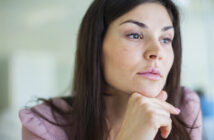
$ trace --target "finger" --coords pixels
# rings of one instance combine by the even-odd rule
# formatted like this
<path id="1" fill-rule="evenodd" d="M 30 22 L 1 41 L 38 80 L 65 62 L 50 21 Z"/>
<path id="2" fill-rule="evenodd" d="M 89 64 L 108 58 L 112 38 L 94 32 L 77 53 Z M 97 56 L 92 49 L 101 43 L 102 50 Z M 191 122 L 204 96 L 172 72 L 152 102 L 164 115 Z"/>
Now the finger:
<path id="1" fill-rule="evenodd" d="M 169 118 L 170 118 L 170 112 L 164 109 L 159 105 L 157 104 L 153 104 L 151 108 L 149 109 L 152 110 L 153 110 L 157 113 L 161 115 L 163 115 Z"/>
<path id="2" fill-rule="evenodd" d="M 166 101 L 166 100 L 168 96 L 165 90 L 164 92 L 163 90 L 154 98 L 156 98 L 162 101 Z"/>
<path id="3" fill-rule="evenodd" d="M 150 101 L 154 101 L 153 102 L 158 104 L 158 106 L 160 106 L 164 109 L 168 111 L 170 114 L 174 114 L 176 115 L 180 113 L 180 110 L 172 105 L 164 101 L 160 100 L 161 98 L 166 100 L 167 96 L 167 93 L 165 91 L 161 91 L 158 96 L 155 96 L 158 98 L 149 98 L 145 97 L 140 94 L 136 92 L 131 95 L 131 99 L 135 99 L 134 100 L 138 98 L 141 98 L 141 100 L 143 99 L 149 99 Z M 145 103 L 146 100 L 144 100 Z M 131 100 L 130 101 L 131 103 Z"/>
<path id="4" fill-rule="evenodd" d="M 160 127 L 161 135 L 163 138 L 167 138 L 169 135 L 172 129 L 172 122 L 171 118 L 169 118 L 165 116 L 161 116 L 163 115 L 159 116 L 160 120 Z"/>
<path id="5" fill-rule="evenodd" d="M 141 100 L 145 98 L 147 98 L 142 95 L 136 92 L 135 92 L 131 94 L 129 98 L 128 105 L 135 103 L 139 100 Z"/>
<path id="6" fill-rule="evenodd" d="M 161 134 L 162 137 L 166 139 L 169 135 L 172 129 L 172 125 L 167 126 L 169 127 L 162 127 L 160 128 Z"/>
<path id="7" fill-rule="evenodd" d="M 177 108 L 172 105 L 171 104 L 164 101 L 161 101 L 157 99 L 153 101 L 155 102 L 164 109 L 166 110 L 171 114 L 176 114 L 176 115 L 180 113 L 180 109 Z"/>
<path id="8" fill-rule="evenodd" d="M 132 101 L 130 100 L 135 100 L 139 98 L 141 98 L 145 97 L 140 94 L 136 92 L 135 92 L 131 94 L 129 98 L 130 103 Z"/>
<path id="9" fill-rule="evenodd" d="M 154 131 L 155 131 L 157 132 L 160 128 L 161 134 L 161 135 L 164 139 L 165 138 L 170 134 L 172 127 L 172 122 L 171 118 L 164 115 L 161 115 L 159 114 L 150 118 L 152 119 L 151 122 L 153 123 L 150 125 L 154 127 Z"/>

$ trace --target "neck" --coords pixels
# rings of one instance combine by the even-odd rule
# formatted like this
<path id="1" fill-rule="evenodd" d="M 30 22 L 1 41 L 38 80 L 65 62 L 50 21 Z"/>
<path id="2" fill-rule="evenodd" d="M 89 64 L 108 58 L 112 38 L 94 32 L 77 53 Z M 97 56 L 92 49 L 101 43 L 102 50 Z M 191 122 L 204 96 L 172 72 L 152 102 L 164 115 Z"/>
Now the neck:
<path id="1" fill-rule="evenodd" d="M 106 116 L 108 129 L 110 129 L 110 134 L 112 131 L 113 135 L 120 129 L 120 128 L 122 121 L 124 117 L 127 105 L 130 95 L 128 93 L 124 93 L 114 90 L 108 90 L 107 94 L 111 94 L 111 96 L 105 96 L 104 98 L 106 109 L 106 113 L 105 111 Z"/>

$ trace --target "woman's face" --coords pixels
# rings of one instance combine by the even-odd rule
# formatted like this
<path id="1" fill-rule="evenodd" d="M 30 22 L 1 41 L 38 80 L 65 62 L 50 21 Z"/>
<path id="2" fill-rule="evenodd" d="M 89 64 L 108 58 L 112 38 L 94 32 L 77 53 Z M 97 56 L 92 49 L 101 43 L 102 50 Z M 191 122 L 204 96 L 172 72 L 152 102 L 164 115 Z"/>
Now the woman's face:
<path id="1" fill-rule="evenodd" d="M 103 60 L 104 76 L 107 83 L 107 89 L 111 89 L 129 94 L 136 92 L 148 97 L 156 97 L 163 88 L 165 84 L 166 80 L 174 59 L 174 55 L 172 45 L 172 41 L 174 37 L 174 31 L 173 26 L 168 13 L 166 9 L 161 5 L 157 3 L 145 3 L 138 6 L 132 10 L 117 19 L 111 23 L 107 31 L 103 44 Z"/>

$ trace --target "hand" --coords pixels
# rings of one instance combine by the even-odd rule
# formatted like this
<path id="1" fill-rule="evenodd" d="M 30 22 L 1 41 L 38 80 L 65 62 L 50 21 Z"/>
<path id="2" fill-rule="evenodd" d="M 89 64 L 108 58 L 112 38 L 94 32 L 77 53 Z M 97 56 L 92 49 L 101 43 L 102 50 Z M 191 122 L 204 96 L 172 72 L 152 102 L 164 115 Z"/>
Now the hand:
<path id="1" fill-rule="evenodd" d="M 176 108 L 170 104 L 165 101 L 167 98 L 167 94 L 165 91 L 161 91 L 157 97 L 155 98 L 149 98 L 142 95 L 138 93 L 133 93 L 130 97 L 129 101 L 128 102 L 127 109 L 122 123 L 120 129 L 116 138 L 116 140 L 153 140 L 155 137 L 159 129 L 160 129 L 162 138 L 167 138 L 171 131 L 172 126 L 171 121 L 170 114 L 178 115 L 180 111 L 180 110 Z"/>

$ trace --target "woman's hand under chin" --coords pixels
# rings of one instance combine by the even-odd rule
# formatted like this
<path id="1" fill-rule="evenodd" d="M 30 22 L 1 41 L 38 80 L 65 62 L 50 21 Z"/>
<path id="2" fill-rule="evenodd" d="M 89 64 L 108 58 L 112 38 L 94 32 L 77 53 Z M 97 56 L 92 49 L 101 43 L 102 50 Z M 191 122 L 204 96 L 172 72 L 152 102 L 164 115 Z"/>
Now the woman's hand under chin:
<path id="1" fill-rule="evenodd" d="M 130 97 L 128 103 L 125 115 L 123 120 L 119 131 L 116 137 L 116 140 L 153 140 L 155 137 L 159 129 L 160 129 L 162 138 L 167 138 L 171 131 L 172 125 L 172 121 L 169 114 L 178 115 L 181 111 L 170 104 L 166 102 L 167 97 L 167 93 L 165 91 L 161 91 L 155 98 L 146 97 L 141 94 L 137 93 L 133 93 Z"/>

